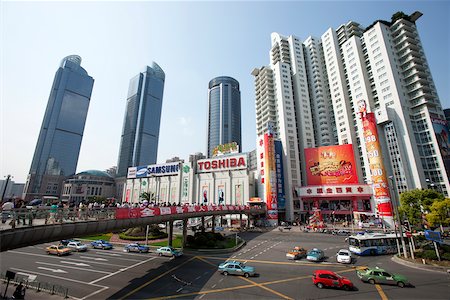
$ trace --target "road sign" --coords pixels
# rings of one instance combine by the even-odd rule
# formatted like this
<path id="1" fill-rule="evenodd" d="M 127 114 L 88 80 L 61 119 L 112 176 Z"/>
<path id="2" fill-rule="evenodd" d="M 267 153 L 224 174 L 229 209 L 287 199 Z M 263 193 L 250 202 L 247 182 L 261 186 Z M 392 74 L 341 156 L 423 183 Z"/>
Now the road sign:
<path id="1" fill-rule="evenodd" d="M 425 238 L 428 240 L 436 242 L 442 242 L 441 234 L 440 232 L 436 232 L 431 230 L 425 230 Z"/>
<path id="2" fill-rule="evenodd" d="M 407 238 L 410 238 L 412 236 L 411 232 L 407 231 L 405 233 Z"/>

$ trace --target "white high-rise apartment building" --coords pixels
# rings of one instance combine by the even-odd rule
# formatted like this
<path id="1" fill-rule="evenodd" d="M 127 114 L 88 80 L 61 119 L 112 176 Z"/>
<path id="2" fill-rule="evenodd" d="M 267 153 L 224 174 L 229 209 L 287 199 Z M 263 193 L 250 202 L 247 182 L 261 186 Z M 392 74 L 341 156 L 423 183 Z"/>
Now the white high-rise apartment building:
<path id="1" fill-rule="evenodd" d="M 275 137 L 282 141 L 284 155 L 283 160 L 286 197 L 286 220 L 292 220 L 295 213 L 301 213 L 303 207 L 294 191 L 295 187 L 305 185 L 304 148 L 337 144 L 353 144 L 360 181 L 370 183 L 371 178 L 358 105 L 359 100 L 366 100 L 368 111 L 375 111 L 387 176 L 393 175 L 398 192 L 419 188 L 427 188 L 427 183 L 431 182 L 448 197 L 450 190 L 449 182 L 432 124 L 432 118 L 446 120 L 438 97 L 415 24 L 421 13 L 416 12 L 410 16 L 395 14 L 393 22 L 377 21 L 366 29 L 352 21 L 340 26 L 337 30 L 330 28 L 319 38 L 309 37 L 303 42 L 294 36 L 285 37 L 274 32 L 271 37 L 270 65 L 254 70 L 255 82 L 257 136 L 262 135 L 266 130 L 268 121 L 274 122 Z"/>

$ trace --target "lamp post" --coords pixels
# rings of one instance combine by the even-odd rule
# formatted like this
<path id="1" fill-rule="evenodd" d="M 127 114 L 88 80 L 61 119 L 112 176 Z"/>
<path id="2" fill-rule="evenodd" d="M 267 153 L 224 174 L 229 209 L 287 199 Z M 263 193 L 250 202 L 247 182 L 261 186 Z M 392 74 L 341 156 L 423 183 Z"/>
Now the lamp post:
<path id="1" fill-rule="evenodd" d="M 7 188 L 7 186 L 11 178 L 13 178 L 13 175 L 12 177 L 9 173 L 6 177 L 5 185 L 3 189 L 2 194 L 1 201 L 3 202 Z"/>
<path id="2" fill-rule="evenodd" d="M 401 227 L 401 222 L 398 210 L 397 201 L 397 195 L 395 187 L 394 177 L 392 175 L 388 177 L 392 183 L 392 189 L 393 193 L 392 194 L 393 198 L 391 202 L 393 206 L 395 215 L 396 216 L 396 220 L 398 223 L 398 227 L 400 232 L 400 236 L 402 244 L 403 252 L 405 258 L 409 257 L 407 256 L 406 245 L 403 234 L 403 231 Z M 396 227 L 394 224 L 394 228 Z"/>

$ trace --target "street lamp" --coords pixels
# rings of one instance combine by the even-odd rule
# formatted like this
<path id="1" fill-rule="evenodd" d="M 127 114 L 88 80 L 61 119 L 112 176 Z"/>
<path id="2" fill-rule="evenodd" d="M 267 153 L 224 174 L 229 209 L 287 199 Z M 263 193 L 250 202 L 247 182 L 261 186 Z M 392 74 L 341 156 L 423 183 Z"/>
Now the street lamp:
<path id="1" fill-rule="evenodd" d="M 3 202 L 7 188 L 7 186 L 11 178 L 15 178 L 11 175 L 9 173 L 6 177 L 5 175 L 6 179 L 5 183 L 2 193 L 1 201 Z"/>
<path id="2" fill-rule="evenodd" d="M 394 211 L 396 218 L 397 223 L 398 221 L 398 227 L 400 232 L 400 236 L 402 244 L 404 257 L 407 258 L 407 254 L 405 241 L 403 235 L 403 231 L 401 227 L 401 222 L 398 210 L 397 195 L 395 187 L 394 177 L 392 175 L 388 177 L 392 183 L 392 193 L 393 199 L 391 200 L 392 206 L 393 204 Z M 394 225 L 394 230 L 396 227 L 394 223 Z"/>

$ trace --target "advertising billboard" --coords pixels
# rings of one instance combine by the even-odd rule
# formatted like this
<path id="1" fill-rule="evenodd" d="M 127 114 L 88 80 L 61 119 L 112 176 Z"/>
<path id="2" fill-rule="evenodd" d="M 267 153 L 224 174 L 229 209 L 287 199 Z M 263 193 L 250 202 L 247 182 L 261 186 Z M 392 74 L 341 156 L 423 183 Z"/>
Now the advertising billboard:
<path id="1" fill-rule="evenodd" d="M 216 158 L 199 160 L 197 162 L 197 173 L 215 172 L 231 170 L 243 169 L 247 169 L 247 154 L 240 154 L 242 155 L 224 156 Z"/>
<path id="2" fill-rule="evenodd" d="M 275 154 L 276 177 L 277 179 L 276 183 L 277 185 L 277 193 L 278 209 L 284 209 L 286 208 L 285 201 L 284 178 L 282 156 L 282 145 L 281 141 L 277 140 L 274 140 Z"/>
<path id="3" fill-rule="evenodd" d="M 448 176 L 450 177 L 450 139 L 449 126 L 447 121 L 445 120 L 432 118 L 431 120 L 433 125 L 434 132 L 438 143 L 441 155 L 444 162 L 445 168 Z"/>
<path id="4" fill-rule="evenodd" d="M 358 179 L 353 152 L 352 144 L 341 145 L 327 146 L 315 148 L 304 148 L 305 153 L 307 180 L 308 185 L 322 185 L 358 183 Z"/>
<path id="5" fill-rule="evenodd" d="M 131 179 L 138 178 L 144 178 L 156 176 L 178 175 L 180 168 L 180 162 L 171 163 L 154 165 L 131 167 L 128 170 L 127 178 Z"/>
<path id="6" fill-rule="evenodd" d="M 268 212 L 267 216 L 269 220 L 278 220 L 277 201 L 277 182 L 275 160 L 275 151 L 273 135 L 265 132 L 264 137 L 264 151 L 265 165 L 264 169 L 265 185 L 265 191 L 267 211 Z"/>
<path id="7" fill-rule="evenodd" d="M 222 144 L 217 146 L 213 149 L 213 153 L 212 156 L 214 157 L 222 155 L 230 154 L 234 154 L 239 153 L 239 145 L 235 142 L 230 142 L 232 143 Z"/>

